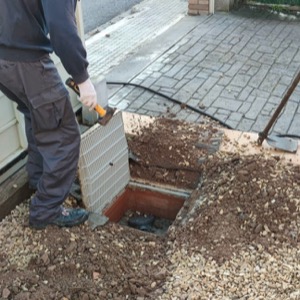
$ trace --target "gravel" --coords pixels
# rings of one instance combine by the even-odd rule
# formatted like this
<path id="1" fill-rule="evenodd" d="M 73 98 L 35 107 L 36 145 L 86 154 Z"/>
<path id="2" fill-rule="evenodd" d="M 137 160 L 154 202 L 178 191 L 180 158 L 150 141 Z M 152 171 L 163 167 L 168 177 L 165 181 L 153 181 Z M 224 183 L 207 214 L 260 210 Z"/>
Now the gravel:
<path id="1" fill-rule="evenodd" d="M 75 228 L 65 229 L 51 227 L 41 231 L 34 231 L 28 227 L 28 199 L 0 222 L 0 299 L 58 299 L 63 300 L 84 299 L 159 299 L 163 300 L 204 299 L 248 299 L 274 299 L 279 300 L 300 299 L 300 252 L 299 244 L 300 168 L 277 157 L 266 157 L 262 155 L 248 155 L 217 152 L 207 153 L 205 161 L 201 160 L 196 170 L 201 170 L 196 187 L 173 223 L 166 235 L 160 236 L 144 232 L 119 224 L 109 223 L 93 230 L 86 224 Z M 189 130 L 189 124 L 180 124 L 181 130 Z M 159 163 L 155 160 L 155 166 L 159 168 Z M 190 160 L 195 162 L 195 156 Z"/>

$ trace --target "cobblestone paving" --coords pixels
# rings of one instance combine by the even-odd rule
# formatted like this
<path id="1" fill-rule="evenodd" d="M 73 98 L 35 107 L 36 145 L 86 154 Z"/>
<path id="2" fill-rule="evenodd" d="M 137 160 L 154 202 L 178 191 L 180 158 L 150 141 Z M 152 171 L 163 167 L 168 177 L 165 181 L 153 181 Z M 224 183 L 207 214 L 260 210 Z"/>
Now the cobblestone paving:
<path id="1" fill-rule="evenodd" d="M 233 13 L 217 13 L 209 18 L 199 17 L 199 24 L 170 49 L 134 78 L 132 82 L 148 87 L 206 112 L 226 123 L 234 129 L 257 132 L 263 130 L 296 74 L 300 69 L 300 21 L 294 21 L 280 20 L 276 17 L 268 13 L 255 11 L 248 9 L 241 9 Z M 142 89 L 126 86 L 111 99 L 112 103 L 117 104 L 122 102 L 127 111 L 156 116 L 170 112 L 177 113 L 177 117 L 191 121 L 198 121 L 203 117 L 198 113 L 187 109 L 183 109 L 178 105 Z M 274 132 L 278 133 L 299 134 L 300 122 L 300 87 L 298 86 L 290 98 L 286 107 L 275 126 Z"/>

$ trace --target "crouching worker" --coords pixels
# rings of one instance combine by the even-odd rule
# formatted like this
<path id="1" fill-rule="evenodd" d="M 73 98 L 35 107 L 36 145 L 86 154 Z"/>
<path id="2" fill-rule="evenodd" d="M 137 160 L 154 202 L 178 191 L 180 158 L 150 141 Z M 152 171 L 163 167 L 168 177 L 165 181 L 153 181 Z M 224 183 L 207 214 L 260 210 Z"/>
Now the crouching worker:
<path id="1" fill-rule="evenodd" d="M 78 85 L 81 96 L 80 101 L 92 110 L 97 105 L 96 92 L 87 72 L 88 63 L 85 50 L 77 31 L 75 16 L 76 0 L 0 0 L 0 90 L 11 100 L 17 103 L 18 110 L 24 114 L 26 134 L 28 142 L 28 153 L 27 170 L 29 178 L 29 185 L 36 190 L 30 205 L 29 223 L 32 228 L 41 229 L 49 225 L 56 225 L 60 227 L 69 227 L 81 224 L 87 220 L 88 212 L 83 209 L 68 209 L 63 207 L 63 203 L 68 195 L 75 177 L 78 164 L 80 144 L 80 136 L 79 127 L 71 105 L 68 93 L 49 54 L 53 52 L 59 57 L 65 69 Z"/>

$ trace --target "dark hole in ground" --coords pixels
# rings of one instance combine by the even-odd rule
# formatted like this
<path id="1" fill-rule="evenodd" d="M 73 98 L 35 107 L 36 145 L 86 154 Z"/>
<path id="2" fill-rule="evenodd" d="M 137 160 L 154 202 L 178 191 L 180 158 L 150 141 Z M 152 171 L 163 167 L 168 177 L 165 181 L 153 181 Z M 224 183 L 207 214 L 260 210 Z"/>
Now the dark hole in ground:
<path id="1" fill-rule="evenodd" d="M 125 191 L 105 210 L 105 215 L 113 222 L 147 232 L 150 232 L 157 235 L 163 235 L 167 232 L 169 227 L 175 219 L 185 200 L 182 194 L 180 197 L 179 193 L 172 195 L 168 191 L 160 192 L 149 189 L 148 190 L 145 185 L 144 189 L 138 188 L 127 187 Z"/>
<path id="2" fill-rule="evenodd" d="M 120 225 L 132 227 L 139 230 L 152 233 L 161 236 L 166 234 L 168 230 L 168 229 L 173 222 L 173 220 L 165 219 L 167 218 L 157 217 L 155 216 L 150 214 L 140 213 L 142 212 L 127 210 L 119 222 Z"/>

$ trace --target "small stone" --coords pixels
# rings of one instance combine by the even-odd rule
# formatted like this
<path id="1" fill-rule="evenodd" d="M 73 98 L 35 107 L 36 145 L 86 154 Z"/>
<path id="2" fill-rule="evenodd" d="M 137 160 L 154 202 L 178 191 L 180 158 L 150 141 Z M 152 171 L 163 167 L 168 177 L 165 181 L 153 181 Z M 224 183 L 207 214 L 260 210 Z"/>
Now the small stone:
<path id="1" fill-rule="evenodd" d="M 5 288 L 4 288 L 2 293 L 2 297 L 5 299 L 9 299 L 7 298 L 9 297 L 11 293 L 9 289 Z"/>

